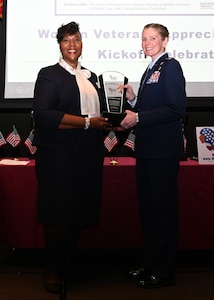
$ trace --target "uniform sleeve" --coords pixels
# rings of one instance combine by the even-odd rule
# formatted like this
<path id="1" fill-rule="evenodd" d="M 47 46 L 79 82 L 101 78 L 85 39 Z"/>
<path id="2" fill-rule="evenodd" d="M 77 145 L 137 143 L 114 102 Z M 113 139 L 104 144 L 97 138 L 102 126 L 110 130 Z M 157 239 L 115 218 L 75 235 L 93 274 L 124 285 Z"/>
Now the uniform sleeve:
<path id="1" fill-rule="evenodd" d="M 177 60 L 172 59 L 165 62 L 163 67 L 161 71 L 161 75 L 160 82 L 155 87 L 155 85 L 148 87 L 149 92 L 147 93 L 146 89 L 144 94 L 145 98 L 150 97 L 150 101 L 154 103 L 153 107 L 149 107 L 150 104 L 148 102 L 148 109 L 145 109 L 139 112 L 140 126 L 147 127 L 160 124 L 169 123 L 174 121 L 183 119 L 185 115 L 186 107 L 185 77 L 184 79 L 182 68 Z M 141 100 L 144 101 L 144 99 Z"/>

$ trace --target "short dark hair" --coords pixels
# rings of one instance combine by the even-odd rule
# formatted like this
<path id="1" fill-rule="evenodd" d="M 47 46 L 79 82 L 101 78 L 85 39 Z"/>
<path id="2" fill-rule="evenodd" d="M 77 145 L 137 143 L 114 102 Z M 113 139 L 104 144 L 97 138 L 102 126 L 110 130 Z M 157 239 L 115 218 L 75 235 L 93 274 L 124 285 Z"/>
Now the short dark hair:
<path id="1" fill-rule="evenodd" d="M 69 34 L 72 35 L 78 32 L 80 36 L 81 39 L 81 34 L 79 30 L 79 24 L 75 22 L 71 22 L 65 25 L 63 25 L 60 27 L 58 29 L 56 37 L 57 38 L 57 42 L 60 43 L 65 36 L 65 35 Z"/>

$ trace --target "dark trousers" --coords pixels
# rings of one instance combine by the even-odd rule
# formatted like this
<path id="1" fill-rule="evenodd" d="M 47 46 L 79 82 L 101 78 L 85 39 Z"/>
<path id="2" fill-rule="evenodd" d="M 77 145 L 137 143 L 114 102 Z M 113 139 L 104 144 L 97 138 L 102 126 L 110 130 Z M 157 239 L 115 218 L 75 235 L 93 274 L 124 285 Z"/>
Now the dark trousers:
<path id="1" fill-rule="evenodd" d="M 158 159 L 152 160 L 142 159 L 136 161 L 137 191 L 138 189 L 139 204 L 142 226 L 142 232 L 145 244 L 145 251 L 142 263 L 148 274 L 157 275 L 161 278 L 175 278 L 176 268 L 176 258 L 178 235 L 178 217 L 179 212 L 178 201 L 178 192 L 177 183 L 179 167 L 179 161 L 174 159 Z"/>

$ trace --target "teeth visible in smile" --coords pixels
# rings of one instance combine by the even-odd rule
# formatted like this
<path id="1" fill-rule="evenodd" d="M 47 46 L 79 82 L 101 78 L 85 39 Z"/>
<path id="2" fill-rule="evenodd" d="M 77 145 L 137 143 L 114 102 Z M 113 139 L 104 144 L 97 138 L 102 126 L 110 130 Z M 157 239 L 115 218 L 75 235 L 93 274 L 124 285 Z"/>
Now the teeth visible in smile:
<path id="1" fill-rule="evenodd" d="M 68 50 L 69 53 L 75 53 L 77 51 L 75 50 Z"/>

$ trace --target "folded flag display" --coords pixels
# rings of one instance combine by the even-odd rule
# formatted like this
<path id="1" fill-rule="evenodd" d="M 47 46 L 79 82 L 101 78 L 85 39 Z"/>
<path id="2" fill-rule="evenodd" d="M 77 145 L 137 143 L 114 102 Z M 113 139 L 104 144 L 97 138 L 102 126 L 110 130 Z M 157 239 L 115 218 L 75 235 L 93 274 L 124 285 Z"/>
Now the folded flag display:
<path id="1" fill-rule="evenodd" d="M 114 131 L 112 130 L 111 130 L 106 138 L 105 137 L 104 144 L 105 146 L 109 152 L 118 144 L 118 141 Z"/>
<path id="2" fill-rule="evenodd" d="M 0 147 L 6 144 L 7 144 L 7 143 L 2 133 L 1 132 L 0 130 Z"/>
<path id="3" fill-rule="evenodd" d="M 31 155 L 35 154 L 36 150 L 37 150 L 36 146 L 32 145 L 33 140 L 34 136 L 34 130 L 32 130 L 29 135 L 27 139 L 26 139 L 24 143 L 26 147 L 27 147 L 31 154 Z"/>
<path id="4" fill-rule="evenodd" d="M 134 151 L 135 145 L 135 134 L 134 134 L 131 132 L 130 132 L 124 144 L 124 146 L 128 147 L 129 148 L 133 151 Z"/>
<path id="5" fill-rule="evenodd" d="M 15 148 L 16 147 L 20 144 L 21 140 L 21 139 L 18 132 L 13 124 L 13 131 L 7 136 L 6 140 L 11 146 Z"/>

